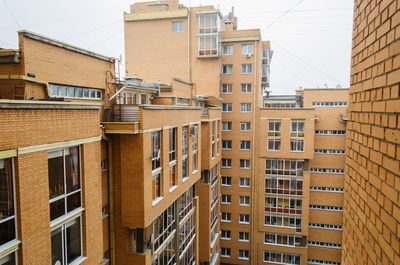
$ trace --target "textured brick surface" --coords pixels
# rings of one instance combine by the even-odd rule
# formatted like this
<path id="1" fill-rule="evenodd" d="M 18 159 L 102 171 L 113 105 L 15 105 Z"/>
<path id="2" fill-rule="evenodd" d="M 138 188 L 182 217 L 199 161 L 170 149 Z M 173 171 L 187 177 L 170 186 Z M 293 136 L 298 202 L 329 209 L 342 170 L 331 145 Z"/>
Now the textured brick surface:
<path id="1" fill-rule="evenodd" d="M 399 159 L 400 129 L 399 118 L 400 106 L 399 93 L 400 71 L 400 29 L 399 25 L 400 9 L 400 1 L 392 0 L 355 0 L 353 42 L 348 131 L 345 184 L 343 239 L 343 247 L 342 264 L 399 264 L 400 260 L 399 236 L 400 232 L 399 197 L 400 187 L 399 183 L 400 165 Z"/>

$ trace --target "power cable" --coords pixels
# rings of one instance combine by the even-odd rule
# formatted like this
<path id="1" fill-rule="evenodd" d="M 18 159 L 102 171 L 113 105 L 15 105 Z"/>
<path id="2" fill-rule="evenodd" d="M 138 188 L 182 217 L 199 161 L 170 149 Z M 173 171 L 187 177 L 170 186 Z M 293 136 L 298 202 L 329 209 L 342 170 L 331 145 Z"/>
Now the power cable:
<path id="1" fill-rule="evenodd" d="M 307 62 L 301 58 L 295 55 L 285 48 L 274 41 L 271 40 L 272 44 L 273 42 L 275 46 L 276 45 L 286 52 L 288 54 L 295 58 L 299 61 L 303 63 L 305 65 L 309 67 L 315 71 L 326 77 L 327 77 L 334 81 L 340 83 L 338 84 L 342 84 L 342 82 L 328 74 L 321 71 L 321 70 Z"/>
<path id="2" fill-rule="evenodd" d="M 295 5 L 290 8 L 277 18 L 271 23 L 265 27 L 262 31 L 266 30 L 276 23 L 277 21 L 289 13 L 300 4 L 305 0 L 300 0 L 300 1 L 295 4 Z"/>
<path id="3" fill-rule="evenodd" d="M 73 39 L 84 35 L 90 33 L 107 27 L 121 22 L 120 19 L 119 21 L 108 24 L 98 27 L 95 28 L 79 34 L 68 37 L 62 40 L 64 41 Z"/>
<path id="4" fill-rule="evenodd" d="M 93 45 L 87 48 L 90 49 L 99 45 L 109 40 L 122 33 L 122 31 L 117 32 L 119 33 L 114 34 L 111 36 Z"/>
<path id="5" fill-rule="evenodd" d="M 21 29 L 21 26 L 17 20 L 13 13 L 9 7 L 6 1 L 7 0 L 3 0 L 4 3 L 9 12 L 17 25 L 18 25 L 18 28 Z"/>

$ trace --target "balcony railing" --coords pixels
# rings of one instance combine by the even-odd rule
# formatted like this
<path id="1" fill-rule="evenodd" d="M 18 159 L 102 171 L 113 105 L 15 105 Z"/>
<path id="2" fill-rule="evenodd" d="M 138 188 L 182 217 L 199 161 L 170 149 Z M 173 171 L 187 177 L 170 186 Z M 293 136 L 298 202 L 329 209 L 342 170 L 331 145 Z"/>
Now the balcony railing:
<path id="1" fill-rule="evenodd" d="M 107 122 L 139 122 L 139 108 L 137 105 L 123 104 L 114 104 L 113 109 L 112 108 L 111 113 L 105 113 L 104 117 L 104 121 Z"/>

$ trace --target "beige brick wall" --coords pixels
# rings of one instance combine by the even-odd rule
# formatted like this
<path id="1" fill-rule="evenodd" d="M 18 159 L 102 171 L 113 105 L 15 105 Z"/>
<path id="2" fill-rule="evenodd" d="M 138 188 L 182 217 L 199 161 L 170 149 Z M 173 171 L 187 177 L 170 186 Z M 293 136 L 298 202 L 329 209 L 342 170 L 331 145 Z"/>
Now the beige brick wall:
<path id="1" fill-rule="evenodd" d="M 399 128 L 400 124 L 399 116 L 400 106 L 399 87 L 400 75 L 400 1 L 392 0 L 375 1 L 371 0 L 356 0 L 355 4 L 353 42 L 349 118 L 347 138 L 343 238 L 343 249 L 342 264 L 400 264 L 400 223 L 399 193 L 400 189 L 400 132 Z"/>

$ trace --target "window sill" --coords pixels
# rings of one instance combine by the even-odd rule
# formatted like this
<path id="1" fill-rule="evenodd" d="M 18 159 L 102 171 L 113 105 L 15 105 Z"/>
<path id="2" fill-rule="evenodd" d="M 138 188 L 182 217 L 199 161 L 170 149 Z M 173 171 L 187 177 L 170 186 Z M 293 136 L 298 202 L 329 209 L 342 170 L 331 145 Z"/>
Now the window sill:
<path id="1" fill-rule="evenodd" d="M 221 184 L 222 187 L 231 187 L 233 185 Z"/>
<path id="2" fill-rule="evenodd" d="M 230 241 L 232 239 L 230 238 L 222 238 L 221 236 L 221 240 L 225 240 Z"/>
<path id="3" fill-rule="evenodd" d="M 249 258 L 239 257 L 238 258 L 238 259 L 243 260 L 249 260 Z"/>
<path id="4" fill-rule="evenodd" d="M 163 197 L 160 197 L 152 201 L 152 206 L 154 206 L 158 204 L 159 202 L 163 200 Z"/>
<path id="5" fill-rule="evenodd" d="M 54 229 L 67 222 L 81 215 L 84 210 L 83 206 L 78 208 L 54 220 L 50 222 L 50 228 L 53 229 Z"/>
<path id="6" fill-rule="evenodd" d="M 104 258 L 103 261 L 102 265 L 103 264 L 104 265 L 109 264 L 110 260 L 106 258 Z"/>
<path id="7" fill-rule="evenodd" d="M 17 251 L 21 242 L 21 241 L 17 239 L 14 239 L 10 241 L 2 245 L 1 244 L 0 251 L 0 256 L 6 255 L 12 252 Z"/>
<path id="8" fill-rule="evenodd" d="M 245 222 L 239 222 L 239 224 L 249 224 L 251 223 Z"/>
<path id="9" fill-rule="evenodd" d="M 231 258 L 231 256 L 221 255 L 221 258 Z"/>
<path id="10" fill-rule="evenodd" d="M 173 186 L 169 188 L 169 192 L 171 193 L 179 187 L 176 185 Z"/>
<path id="11" fill-rule="evenodd" d="M 233 167 L 225 167 L 221 166 L 222 169 L 229 169 Z"/>
<path id="12" fill-rule="evenodd" d="M 83 256 L 79 258 L 74 261 L 75 262 L 70 263 L 70 265 L 76 265 L 81 264 L 88 258 Z"/>
<path id="13" fill-rule="evenodd" d="M 304 151 L 303 151 L 289 150 L 291 151 L 289 152 L 298 153 L 304 153 Z"/>
<path id="14" fill-rule="evenodd" d="M 244 168 L 240 167 L 240 169 L 246 170 L 250 170 L 252 168 Z"/>
<path id="15" fill-rule="evenodd" d="M 216 157 L 215 156 L 211 158 L 213 161 Z"/>
<path id="16" fill-rule="evenodd" d="M 249 240 L 240 240 L 240 239 L 237 241 L 242 242 L 249 242 Z"/>
<path id="17" fill-rule="evenodd" d="M 197 173 L 199 171 L 197 169 L 193 171 L 192 174 L 193 175 Z"/>
<path id="18" fill-rule="evenodd" d="M 221 205 L 230 205 L 232 203 L 229 203 L 221 202 Z"/>
<path id="19" fill-rule="evenodd" d="M 231 223 L 231 221 L 229 221 L 221 220 L 222 223 Z"/>
<path id="20" fill-rule="evenodd" d="M 280 152 L 282 150 L 267 150 L 267 152 Z"/>
<path id="21" fill-rule="evenodd" d="M 103 220 L 107 218 L 108 216 L 109 218 L 109 214 L 103 213 L 102 214 L 102 218 Z"/>
<path id="22" fill-rule="evenodd" d="M 159 168 L 158 168 L 152 171 L 152 176 L 156 175 L 157 174 L 161 173 L 162 169 L 161 167 Z"/>
<path id="23" fill-rule="evenodd" d="M 187 181 L 189 178 L 190 177 L 186 177 L 182 179 L 182 181 L 183 183 Z"/>

